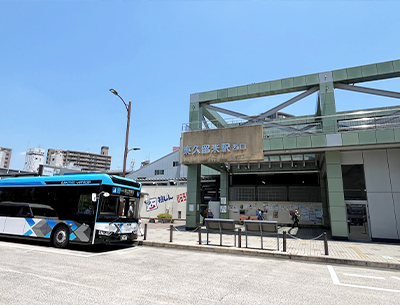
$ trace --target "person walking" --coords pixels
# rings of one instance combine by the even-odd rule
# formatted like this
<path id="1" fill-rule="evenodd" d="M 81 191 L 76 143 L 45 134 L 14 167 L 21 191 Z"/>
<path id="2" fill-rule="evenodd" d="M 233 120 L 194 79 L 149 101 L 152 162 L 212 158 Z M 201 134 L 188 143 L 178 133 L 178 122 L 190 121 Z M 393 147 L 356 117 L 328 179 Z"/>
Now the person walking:
<path id="1" fill-rule="evenodd" d="M 300 226 L 298 225 L 301 214 L 299 213 L 299 209 L 297 208 L 294 213 L 292 219 L 293 219 L 293 223 L 292 228 L 293 228 L 297 225 L 298 228 Z"/>

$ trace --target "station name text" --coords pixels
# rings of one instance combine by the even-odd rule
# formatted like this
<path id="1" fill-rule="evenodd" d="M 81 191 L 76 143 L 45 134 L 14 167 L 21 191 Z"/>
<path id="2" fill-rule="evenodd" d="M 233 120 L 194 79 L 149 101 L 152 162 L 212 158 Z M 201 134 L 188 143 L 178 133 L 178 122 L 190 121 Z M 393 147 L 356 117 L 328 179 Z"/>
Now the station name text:
<path id="1" fill-rule="evenodd" d="M 241 151 L 246 150 L 246 145 L 245 143 L 235 144 L 225 143 L 221 143 L 223 144 L 206 144 L 202 145 L 186 146 L 183 149 L 183 155 L 210 154 L 229 153 L 235 151 Z"/>

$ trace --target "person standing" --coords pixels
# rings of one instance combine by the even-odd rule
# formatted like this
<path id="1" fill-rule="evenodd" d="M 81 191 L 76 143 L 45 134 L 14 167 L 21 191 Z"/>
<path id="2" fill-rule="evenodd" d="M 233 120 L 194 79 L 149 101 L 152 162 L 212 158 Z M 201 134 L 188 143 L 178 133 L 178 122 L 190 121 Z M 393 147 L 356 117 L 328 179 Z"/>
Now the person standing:
<path id="1" fill-rule="evenodd" d="M 142 227 L 142 223 L 141 216 L 139 216 L 138 223 L 138 234 L 140 231 L 140 235 L 142 236 L 144 235 L 144 231 Z"/>
<path id="2" fill-rule="evenodd" d="M 258 220 L 263 220 L 263 213 L 259 207 L 257 211 L 256 209 L 256 215 Z"/>
<path id="3" fill-rule="evenodd" d="M 208 216 L 208 214 L 207 209 L 204 209 L 203 216 L 203 227 L 205 224 L 205 220 Z"/>

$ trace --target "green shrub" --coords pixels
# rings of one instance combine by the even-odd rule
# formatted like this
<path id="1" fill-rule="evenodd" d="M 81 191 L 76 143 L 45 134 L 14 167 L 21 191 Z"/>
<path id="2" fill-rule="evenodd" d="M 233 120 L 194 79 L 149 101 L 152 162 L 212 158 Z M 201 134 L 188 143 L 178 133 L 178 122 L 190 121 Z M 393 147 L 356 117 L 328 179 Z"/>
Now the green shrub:
<path id="1" fill-rule="evenodd" d="M 158 213 L 157 218 L 161 218 L 172 219 L 172 215 L 170 214 L 159 214 Z"/>

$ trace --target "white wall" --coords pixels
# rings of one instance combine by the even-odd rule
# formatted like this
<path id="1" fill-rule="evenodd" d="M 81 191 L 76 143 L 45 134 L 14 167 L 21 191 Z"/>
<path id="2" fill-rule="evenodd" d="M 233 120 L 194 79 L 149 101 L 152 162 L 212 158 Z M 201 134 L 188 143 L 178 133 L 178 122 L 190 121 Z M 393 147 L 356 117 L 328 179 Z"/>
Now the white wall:
<path id="1" fill-rule="evenodd" d="M 349 152 L 341 152 L 342 164 L 364 164 L 365 179 L 366 185 L 368 206 L 370 218 L 370 225 L 372 238 L 395 239 L 400 239 L 400 149 L 382 149 L 378 150 L 369 150 Z"/>
<path id="2" fill-rule="evenodd" d="M 28 148 L 26 152 L 25 162 L 23 171 L 34 172 L 38 172 L 39 166 L 39 165 L 43 164 L 44 158 L 45 150 L 41 148 Z"/>
<path id="3" fill-rule="evenodd" d="M 2 151 L 0 151 L 0 168 L 4 168 L 5 159 L 6 153 Z"/>
<path id="4" fill-rule="evenodd" d="M 158 209 L 150 212 L 146 211 L 146 204 L 143 204 L 140 214 L 142 218 L 157 217 L 158 214 L 165 213 L 169 210 L 169 214 L 170 214 L 175 218 L 179 218 L 179 210 L 181 213 L 181 219 L 186 219 L 186 208 L 187 186 L 158 186 L 156 185 L 152 186 L 148 186 L 144 185 L 142 188 L 142 193 L 149 193 L 144 200 L 154 198 L 157 200 Z"/>

